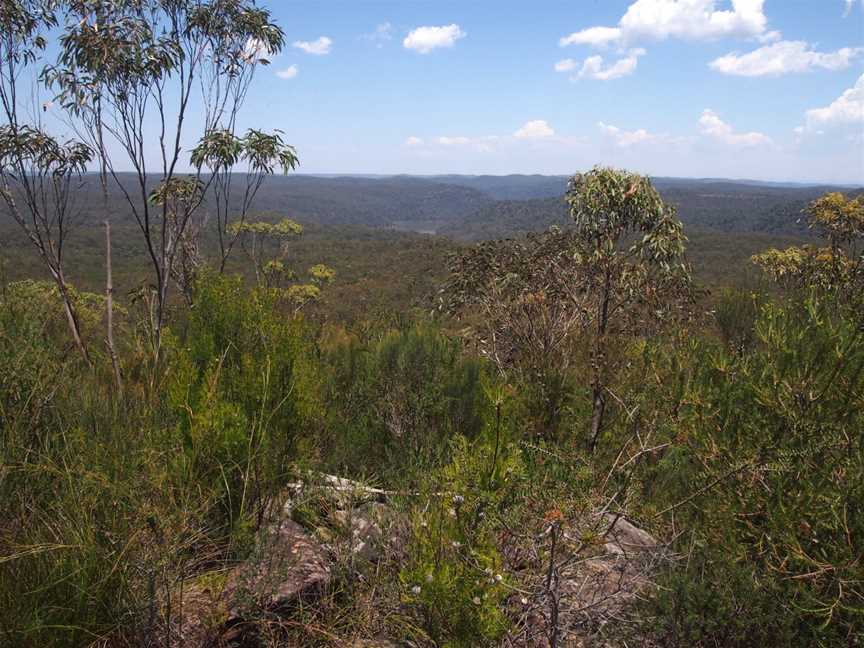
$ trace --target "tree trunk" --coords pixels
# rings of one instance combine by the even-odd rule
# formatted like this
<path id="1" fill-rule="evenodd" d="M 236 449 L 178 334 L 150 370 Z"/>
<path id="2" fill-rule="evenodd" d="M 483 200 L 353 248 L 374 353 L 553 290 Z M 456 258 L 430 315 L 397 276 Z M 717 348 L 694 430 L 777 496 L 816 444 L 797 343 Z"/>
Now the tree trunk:
<path id="1" fill-rule="evenodd" d="M 593 454 L 599 435 L 601 431 L 605 412 L 605 398 L 603 394 L 603 387 L 597 382 L 593 388 L 592 410 L 591 433 L 591 440 L 590 449 Z"/>
<path id="2" fill-rule="evenodd" d="M 71 300 L 71 297 L 65 284 L 62 273 L 58 270 L 52 272 L 61 297 L 63 301 L 64 309 L 69 327 L 75 344 L 87 365 L 92 367 L 92 363 L 80 333 L 80 326 L 77 315 Z"/>
<path id="3" fill-rule="evenodd" d="M 107 345 L 112 365 L 117 392 L 122 394 L 122 379 L 115 347 L 113 333 L 113 289 L 112 266 L 111 243 L 110 223 L 106 219 L 105 223 L 106 239 L 106 294 L 107 338 Z"/>
<path id="4" fill-rule="evenodd" d="M 605 359 L 605 338 L 608 325 L 608 319 L 611 283 L 611 268 L 606 268 L 604 286 L 600 311 L 598 315 L 597 337 L 592 355 L 592 362 L 594 374 L 592 389 L 592 410 L 590 450 L 593 454 L 602 429 L 605 412 L 605 400 L 603 378 Z"/>

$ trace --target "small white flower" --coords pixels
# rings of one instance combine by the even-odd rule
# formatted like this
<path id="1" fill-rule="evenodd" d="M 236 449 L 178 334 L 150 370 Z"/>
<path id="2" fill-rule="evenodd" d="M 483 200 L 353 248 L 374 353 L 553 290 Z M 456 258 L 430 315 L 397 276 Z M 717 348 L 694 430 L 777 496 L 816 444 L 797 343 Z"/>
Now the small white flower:
<path id="1" fill-rule="evenodd" d="M 474 604 L 479 606 L 481 604 L 481 600 L 480 597 L 475 596 L 472 600 Z"/>
<path id="2" fill-rule="evenodd" d="M 449 508 L 448 511 L 449 516 L 454 517 L 456 517 L 456 512 L 454 508 Z"/>
<path id="3" fill-rule="evenodd" d="M 454 495 L 452 499 L 453 503 L 458 506 L 464 503 L 464 497 L 460 495 Z"/>
<path id="4" fill-rule="evenodd" d="M 496 574 L 495 577 L 495 581 L 499 583 L 502 582 L 503 578 L 501 574 Z"/>
<path id="5" fill-rule="evenodd" d="M 413 593 L 415 596 L 420 594 L 421 592 L 421 587 L 418 585 L 416 585 L 411 588 L 412 595 Z"/>
<path id="6" fill-rule="evenodd" d="M 527 605 L 528 603 L 528 602 L 527 598 L 523 597 L 522 597 L 520 601 L 522 605 Z"/>
<path id="7" fill-rule="evenodd" d="M 451 543 L 453 548 L 457 549 L 461 547 L 461 542 L 457 541 L 452 541 L 452 543 Z"/>

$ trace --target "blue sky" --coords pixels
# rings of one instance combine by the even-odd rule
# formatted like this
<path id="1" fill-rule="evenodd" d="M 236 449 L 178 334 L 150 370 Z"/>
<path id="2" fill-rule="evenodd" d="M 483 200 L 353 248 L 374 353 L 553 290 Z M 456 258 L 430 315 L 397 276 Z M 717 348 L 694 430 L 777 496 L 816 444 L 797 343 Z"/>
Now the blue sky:
<path id="1" fill-rule="evenodd" d="M 282 129 L 299 151 L 303 173 L 567 173 L 599 163 L 620 165 L 655 175 L 738 177 L 771 180 L 864 182 L 864 3 L 859 0 L 660 0 L 484 1 L 271 1 L 265 3 L 286 33 L 288 47 L 258 74 L 243 113 L 243 125 Z"/>

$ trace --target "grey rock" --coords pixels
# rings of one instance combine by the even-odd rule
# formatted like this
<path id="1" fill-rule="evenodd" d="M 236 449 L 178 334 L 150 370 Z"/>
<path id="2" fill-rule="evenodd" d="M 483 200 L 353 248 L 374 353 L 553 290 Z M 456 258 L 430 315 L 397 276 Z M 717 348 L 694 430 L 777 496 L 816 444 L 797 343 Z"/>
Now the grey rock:
<path id="1" fill-rule="evenodd" d="M 253 557 L 234 572 L 226 584 L 226 594 L 231 602 L 229 608 L 232 617 L 241 617 L 249 607 L 268 612 L 276 612 L 290 607 L 302 601 L 313 600 L 323 593 L 331 578 L 329 561 L 322 547 L 297 523 L 289 519 L 283 519 L 260 542 Z"/>

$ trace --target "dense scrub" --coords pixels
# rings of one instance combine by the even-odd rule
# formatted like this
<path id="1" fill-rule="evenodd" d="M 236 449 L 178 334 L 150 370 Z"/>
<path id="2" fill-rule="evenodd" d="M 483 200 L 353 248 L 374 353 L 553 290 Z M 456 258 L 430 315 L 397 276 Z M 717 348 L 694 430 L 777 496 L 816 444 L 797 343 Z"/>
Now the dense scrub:
<path id="1" fill-rule="evenodd" d="M 73 293 L 94 366 L 89 368 L 70 343 L 56 287 L 35 281 L 7 282 L 0 293 L 0 548 L 0 637 L 6 646 L 147 645 L 185 583 L 213 577 L 253 552 L 257 538 L 296 480 L 312 469 L 363 480 L 392 491 L 404 545 L 370 572 L 345 563 L 321 607 L 302 610 L 270 644 L 332 645 L 381 632 L 427 645 L 487 646 L 519 634 L 522 608 L 548 610 L 556 564 L 554 535 L 602 510 L 624 514 L 665 542 L 670 559 L 641 603 L 603 630 L 606 640 L 661 646 L 856 645 L 864 626 L 864 574 L 861 562 L 864 489 L 864 349 L 857 270 L 817 249 L 810 263 L 800 262 L 806 250 L 786 253 L 785 276 L 842 267 L 843 286 L 805 281 L 767 296 L 733 289 L 714 296 L 711 313 L 689 305 L 689 316 L 663 320 L 645 337 L 639 301 L 631 307 L 634 325 L 612 327 L 601 352 L 615 361 L 604 377 L 605 423 L 592 431 L 596 386 L 588 378 L 601 360 L 586 329 L 567 327 L 559 354 L 513 356 L 509 365 L 493 362 L 481 338 L 456 334 L 453 322 L 408 315 L 339 323 L 299 314 L 278 290 L 203 271 L 194 287 L 194 307 L 173 310 L 157 364 L 151 354 L 147 300 L 124 299 L 114 312 L 123 382 L 119 390 L 101 343 L 106 304 L 99 294 Z M 537 284 L 512 284 L 486 317 L 509 317 L 495 335 L 518 323 L 547 327 L 554 290 L 538 301 Z M 515 546 L 535 557 L 537 578 L 514 567 Z M 577 549 L 587 555 L 604 540 L 581 526 Z M 313 527 L 325 518 L 318 505 L 304 508 L 302 522 Z M 778 272 L 778 253 L 759 260 Z M 550 396 L 560 411 L 549 419 Z M 539 379 L 556 370 L 554 385 Z M 542 253 L 517 257 L 528 264 Z"/>

